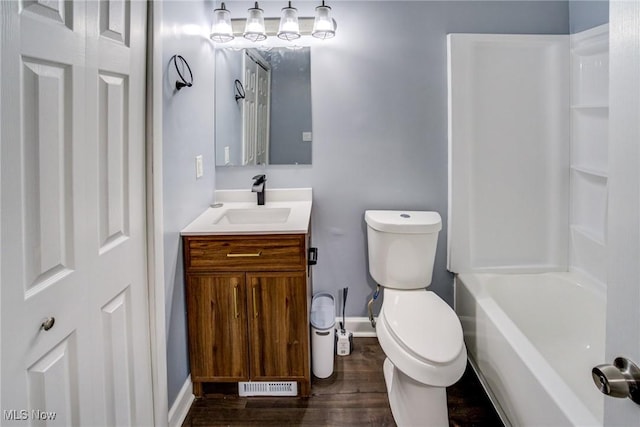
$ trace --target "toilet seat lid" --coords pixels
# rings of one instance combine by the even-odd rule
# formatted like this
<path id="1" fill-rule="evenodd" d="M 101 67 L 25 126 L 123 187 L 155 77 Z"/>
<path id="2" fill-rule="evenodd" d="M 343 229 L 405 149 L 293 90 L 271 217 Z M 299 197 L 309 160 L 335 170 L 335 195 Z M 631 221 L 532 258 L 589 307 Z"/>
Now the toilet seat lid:
<path id="1" fill-rule="evenodd" d="M 431 291 L 413 290 L 413 291 L 385 289 L 383 308 L 384 320 L 396 341 L 415 357 L 427 362 L 446 363 L 453 361 L 459 355 L 463 348 L 463 336 L 460 322 L 456 314 L 451 307 Z"/>

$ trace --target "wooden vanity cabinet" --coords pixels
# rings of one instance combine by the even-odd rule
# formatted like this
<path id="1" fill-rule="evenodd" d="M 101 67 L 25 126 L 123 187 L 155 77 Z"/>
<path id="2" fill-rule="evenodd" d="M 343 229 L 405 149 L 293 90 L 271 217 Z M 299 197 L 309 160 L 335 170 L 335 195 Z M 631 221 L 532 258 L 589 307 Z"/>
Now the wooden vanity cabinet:
<path id="1" fill-rule="evenodd" d="M 196 396 L 202 396 L 202 382 L 267 381 L 298 381 L 300 396 L 310 395 L 310 357 L 309 316 L 311 293 L 310 276 L 307 265 L 308 235 L 270 235 L 266 236 L 187 236 L 183 237 L 186 278 L 186 290 L 191 376 Z"/>
<path id="2" fill-rule="evenodd" d="M 246 292 L 244 274 L 234 273 L 217 273 L 199 274 L 187 274 L 186 293 L 191 375 L 193 382 L 221 381 L 244 381 L 249 379 L 248 356 L 247 312 L 245 308 Z"/>

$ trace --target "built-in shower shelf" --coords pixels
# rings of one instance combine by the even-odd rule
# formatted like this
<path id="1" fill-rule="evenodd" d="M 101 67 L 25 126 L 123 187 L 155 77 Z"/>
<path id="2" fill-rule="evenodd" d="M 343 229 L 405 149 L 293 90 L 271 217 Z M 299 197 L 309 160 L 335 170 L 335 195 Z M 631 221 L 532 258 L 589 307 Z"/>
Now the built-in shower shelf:
<path id="1" fill-rule="evenodd" d="M 572 165 L 571 168 L 573 170 L 580 173 L 592 176 L 592 177 L 599 178 L 606 181 L 608 178 L 608 173 L 605 171 L 600 170 L 592 168 L 581 166 L 576 165 Z"/>
<path id="2" fill-rule="evenodd" d="M 599 55 L 609 50 L 609 44 L 608 35 L 609 33 L 608 24 L 604 24 L 582 32 L 570 35 L 571 52 L 573 55 L 580 56 L 590 56 Z"/>
<path id="3" fill-rule="evenodd" d="M 607 211 L 607 181 L 606 177 L 574 170 L 571 177 L 570 199 L 571 197 L 570 220 L 571 226 L 600 245 L 604 244 L 605 239 Z"/>
<path id="4" fill-rule="evenodd" d="M 599 40 L 593 40 L 579 41 L 579 43 L 582 43 L 582 46 L 571 49 L 571 53 L 577 56 L 595 56 L 608 51 L 608 40 L 603 40 L 602 38 Z"/>
<path id="5" fill-rule="evenodd" d="M 605 246 L 605 239 L 604 234 L 599 234 L 594 231 L 582 226 L 576 225 L 571 225 L 570 228 L 573 233 L 578 233 L 584 238 L 588 239 L 591 243 L 596 244 L 600 246 Z"/>
<path id="6" fill-rule="evenodd" d="M 608 105 L 600 104 L 580 104 L 576 105 L 572 105 L 571 108 L 575 110 L 600 111 L 603 113 L 607 113 L 609 109 Z"/>
<path id="7" fill-rule="evenodd" d="M 580 270 L 606 284 L 606 247 L 609 162 L 608 158 L 609 138 L 609 101 L 608 84 L 609 80 L 608 25 L 603 25 L 571 36 L 571 88 L 570 103 L 571 107 L 570 124 L 571 139 L 570 158 L 570 194 L 571 210 L 570 219 L 571 241 L 569 253 L 570 268 Z"/>
<path id="8" fill-rule="evenodd" d="M 583 227 L 571 225 L 571 237 L 570 270 L 578 270 L 597 280 L 599 283 L 606 283 L 606 245 L 604 235 L 600 236 Z"/>
<path id="9" fill-rule="evenodd" d="M 585 173 L 591 173 L 595 175 L 605 175 L 608 168 L 608 108 L 604 107 L 595 107 L 596 104 L 577 104 L 580 105 L 589 105 L 589 107 L 581 108 L 573 108 L 571 116 L 571 161 L 572 165 L 579 166 L 580 170 Z"/>
<path id="10" fill-rule="evenodd" d="M 603 52 L 608 52 L 609 46 L 608 33 L 609 35 L 609 27 L 607 23 L 581 32 L 570 35 L 571 47 L 571 52 L 576 55 L 583 56 L 597 55 Z"/>
<path id="11" fill-rule="evenodd" d="M 608 101 L 608 26 L 604 25 L 571 36 L 571 104 L 578 106 L 588 106 L 607 107 Z"/>

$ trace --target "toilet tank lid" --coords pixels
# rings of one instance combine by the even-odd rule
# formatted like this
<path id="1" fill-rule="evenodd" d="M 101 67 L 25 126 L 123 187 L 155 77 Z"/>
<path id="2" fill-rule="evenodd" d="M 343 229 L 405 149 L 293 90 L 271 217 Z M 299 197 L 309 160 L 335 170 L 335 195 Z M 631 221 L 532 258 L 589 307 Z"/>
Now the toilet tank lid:
<path id="1" fill-rule="evenodd" d="M 386 232 L 412 234 L 418 234 L 435 233 L 440 231 L 442 227 L 442 221 L 438 212 L 431 211 L 367 210 L 365 213 L 365 222 L 372 228 L 379 231 Z"/>

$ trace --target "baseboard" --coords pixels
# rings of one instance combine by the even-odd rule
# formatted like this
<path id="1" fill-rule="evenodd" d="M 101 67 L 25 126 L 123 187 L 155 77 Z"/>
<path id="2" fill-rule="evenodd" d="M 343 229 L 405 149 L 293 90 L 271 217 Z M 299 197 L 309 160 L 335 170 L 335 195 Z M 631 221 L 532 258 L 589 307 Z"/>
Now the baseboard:
<path id="1" fill-rule="evenodd" d="M 190 375 L 189 375 L 177 396 L 169 411 L 168 418 L 168 427 L 180 427 L 186 418 L 191 405 L 195 398 L 192 391 L 192 384 Z"/>
<path id="2" fill-rule="evenodd" d="M 371 324 L 368 317 L 346 317 L 345 321 L 346 323 L 346 329 L 352 332 L 354 337 L 377 337 L 375 329 Z M 340 323 L 339 322 L 343 319 L 340 317 L 336 319 L 336 328 L 339 328 Z"/>

